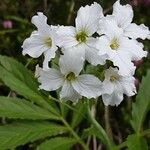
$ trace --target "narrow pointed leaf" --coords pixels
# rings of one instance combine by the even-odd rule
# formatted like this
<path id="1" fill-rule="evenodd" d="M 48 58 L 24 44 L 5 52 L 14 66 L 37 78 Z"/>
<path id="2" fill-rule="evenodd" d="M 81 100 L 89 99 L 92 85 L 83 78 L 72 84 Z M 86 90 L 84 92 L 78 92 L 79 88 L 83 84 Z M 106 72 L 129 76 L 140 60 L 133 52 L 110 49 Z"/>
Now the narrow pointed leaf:
<path id="1" fill-rule="evenodd" d="M 135 132 L 140 133 L 140 131 L 142 127 L 143 123 L 147 113 L 150 109 L 150 71 L 148 71 L 147 76 L 142 79 L 142 83 L 138 92 L 138 94 L 136 98 L 136 102 L 134 103 L 133 104 L 132 113 L 132 117 L 131 122 L 132 126 L 135 131 Z"/>

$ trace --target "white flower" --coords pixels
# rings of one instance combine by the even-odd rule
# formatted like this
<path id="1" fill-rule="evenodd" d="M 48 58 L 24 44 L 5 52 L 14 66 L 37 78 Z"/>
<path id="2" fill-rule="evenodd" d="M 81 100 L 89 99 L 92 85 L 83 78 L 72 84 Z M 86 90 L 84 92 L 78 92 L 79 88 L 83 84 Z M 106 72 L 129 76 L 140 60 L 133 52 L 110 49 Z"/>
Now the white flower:
<path id="1" fill-rule="evenodd" d="M 133 11 L 132 7 L 128 4 L 126 5 L 122 5 L 120 4 L 120 0 L 118 0 L 113 6 L 113 11 L 112 15 L 115 16 L 115 19 L 119 27 L 123 29 L 124 31 L 124 35 L 133 39 L 135 39 L 140 38 L 144 40 L 145 39 L 149 37 L 150 36 L 150 32 L 148 28 L 148 26 L 147 28 L 144 24 L 138 25 L 134 24 L 136 23 L 131 23 L 133 19 Z"/>
<path id="2" fill-rule="evenodd" d="M 101 57 L 97 55 L 98 51 L 95 47 L 95 45 L 96 39 L 91 36 L 98 30 L 99 25 L 99 21 L 103 16 L 102 9 L 100 5 L 98 3 L 94 2 L 91 6 L 87 5 L 85 7 L 81 7 L 77 13 L 77 17 L 75 21 L 75 26 L 77 27 L 69 26 L 60 26 L 58 32 L 57 32 L 59 36 L 60 41 L 59 42 L 59 46 L 64 48 L 65 52 L 66 51 L 72 47 L 82 47 L 81 49 L 83 52 L 83 56 L 89 62 L 94 65 L 100 64 L 104 64 L 106 59 L 106 54 L 101 53 Z"/>
<path id="3" fill-rule="evenodd" d="M 135 78 L 132 76 L 122 76 L 118 74 L 118 70 L 119 69 L 110 67 L 110 68 L 106 70 L 105 75 L 105 80 L 103 82 L 103 92 L 102 97 L 103 101 L 106 106 L 110 105 L 114 106 L 114 105 L 118 106 L 121 102 L 123 99 L 123 94 L 127 95 L 128 96 L 132 96 L 136 94 L 136 88 L 134 82 L 135 82 Z"/>
<path id="4" fill-rule="evenodd" d="M 134 64 L 131 62 L 134 60 L 139 60 L 143 58 L 141 57 L 145 57 L 147 56 L 147 52 L 145 51 L 143 51 L 143 44 L 138 42 L 137 41 L 133 39 L 129 39 L 129 38 L 124 36 L 123 34 L 123 30 L 117 26 L 116 21 L 115 21 L 113 16 L 108 16 L 104 18 L 103 18 L 100 25 L 101 29 L 101 31 L 106 35 L 101 35 L 103 36 L 99 37 L 99 40 L 96 45 L 97 49 L 99 49 L 100 56 L 102 51 L 106 51 L 106 52 L 108 56 L 108 60 L 111 60 L 115 66 L 119 67 L 119 73 L 123 75 L 125 75 L 134 74 L 135 68 Z"/>
<path id="5" fill-rule="evenodd" d="M 22 46 L 23 50 L 23 55 L 27 54 L 34 58 L 36 58 L 43 54 L 44 53 L 45 58 L 43 64 L 43 66 L 44 68 L 48 68 L 48 63 L 51 59 L 55 57 L 55 51 L 57 50 L 56 41 L 57 37 L 56 32 L 54 26 L 49 26 L 47 23 L 47 17 L 40 12 L 38 12 L 37 15 L 33 16 L 31 22 L 37 27 L 37 31 L 34 31 L 29 38 L 27 38 L 24 42 Z"/>
<path id="6" fill-rule="evenodd" d="M 38 87 L 41 89 L 43 89 L 47 91 L 51 91 L 56 90 L 61 87 L 62 87 L 62 89 L 60 93 L 60 99 L 66 100 L 70 100 L 74 102 L 76 102 L 82 97 L 80 96 L 84 96 L 88 98 L 94 98 L 98 97 L 101 93 L 101 91 L 102 89 L 100 80 L 92 75 L 79 75 L 83 67 L 83 63 L 84 59 L 80 57 L 81 53 L 80 50 L 74 51 L 74 49 L 71 50 L 65 53 L 65 55 L 62 55 L 60 58 L 59 62 L 60 70 L 58 70 L 50 68 L 46 70 L 39 70 L 38 68 L 38 75 L 36 76 L 39 76 L 38 81 L 42 84 Z M 72 58 L 73 54 L 77 54 L 74 57 L 73 56 Z"/>

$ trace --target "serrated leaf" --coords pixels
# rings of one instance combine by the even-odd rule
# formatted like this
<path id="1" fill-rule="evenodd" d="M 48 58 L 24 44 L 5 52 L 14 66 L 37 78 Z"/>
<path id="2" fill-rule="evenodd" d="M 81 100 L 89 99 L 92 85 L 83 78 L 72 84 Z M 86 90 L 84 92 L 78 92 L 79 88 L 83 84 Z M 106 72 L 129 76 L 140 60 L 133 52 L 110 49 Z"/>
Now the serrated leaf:
<path id="1" fill-rule="evenodd" d="M 74 128 L 81 122 L 85 115 L 86 111 L 86 104 L 81 102 L 81 101 L 75 106 L 75 110 L 77 111 L 73 111 L 72 121 L 71 124 L 72 128 Z"/>
<path id="2" fill-rule="evenodd" d="M 148 150 L 148 147 L 146 142 L 144 138 L 135 134 L 131 135 L 129 135 L 127 139 L 127 144 L 128 150 Z"/>
<path id="3" fill-rule="evenodd" d="M 14 91 L 15 91 L 19 94 L 30 100 L 31 100 L 40 105 L 43 106 L 48 109 L 54 113 L 57 113 L 56 109 L 55 109 L 46 101 L 44 96 L 42 95 L 38 89 L 38 84 L 33 76 L 33 74 L 26 68 L 23 65 L 12 58 L 7 57 L 5 56 L 1 56 L 0 54 L 0 71 L 1 69 L 0 77 L 3 82 Z"/>
<path id="4" fill-rule="evenodd" d="M 11 98 L 0 96 L 0 117 L 14 118 L 23 119 L 30 119 L 35 120 L 40 119 L 38 120 L 53 119 L 58 119 L 60 118 L 56 118 L 58 117 L 52 114 L 52 113 L 47 110 L 40 107 L 26 100 L 17 98 Z"/>
<path id="5" fill-rule="evenodd" d="M 55 137 L 57 138 L 53 138 L 49 140 L 48 140 L 40 145 L 37 149 L 38 150 L 70 150 L 72 146 L 76 143 L 76 140 L 72 138 L 60 137 Z"/>
<path id="6" fill-rule="evenodd" d="M 0 148 L 1 150 L 12 149 L 18 146 L 26 144 L 26 143 L 36 141 L 36 140 L 46 138 L 44 137 L 49 137 L 64 133 L 65 132 L 68 130 L 64 127 L 57 124 L 53 124 L 49 122 L 45 122 L 43 121 L 39 122 L 35 122 L 29 121 L 31 122 L 24 122 L 12 123 L 14 124 L 0 126 Z"/>
<path id="7" fill-rule="evenodd" d="M 135 132 L 140 133 L 140 131 L 142 127 L 142 125 L 147 113 L 150 109 L 150 71 L 148 71 L 147 76 L 142 79 L 142 83 L 138 92 L 138 94 L 136 98 L 136 102 L 134 104 L 133 102 L 132 113 L 132 117 L 131 122 L 132 126 L 135 131 Z"/>

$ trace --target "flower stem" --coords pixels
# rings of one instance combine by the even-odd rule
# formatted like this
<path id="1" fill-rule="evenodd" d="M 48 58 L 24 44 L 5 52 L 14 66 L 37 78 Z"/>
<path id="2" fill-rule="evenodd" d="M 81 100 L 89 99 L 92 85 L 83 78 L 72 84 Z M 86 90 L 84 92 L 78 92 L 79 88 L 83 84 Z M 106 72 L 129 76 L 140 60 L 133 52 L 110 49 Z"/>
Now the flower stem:
<path id="1" fill-rule="evenodd" d="M 109 107 L 107 106 L 105 106 L 104 119 L 105 117 L 105 124 L 106 132 L 110 139 L 112 140 L 113 139 L 112 136 L 112 132 L 109 120 Z"/>
<path id="2" fill-rule="evenodd" d="M 74 137 L 75 139 L 76 137 L 76 139 L 80 144 L 83 148 L 84 150 L 88 150 L 88 147 L 87 146 L 77 134 L 71 127 L 68 123 L 64 118 L 61 118 L 61 119 L 64 124 L 72 134 Z"/>
<path id="3" fill-rule="evenodd" d="M 111 141 L 108 137 L 105 131 L 101 126 L 95 119 L 92 115 L 91 112 L 89 105 L 89 101 L 87 105 L 87 110 L 88 116 L 90 120 L 90 121 L 94 127 L 97 131 L 98 137 L 102 142 L 102 143 L 106 145 L 108 150 L 110 150 L 113 146 L 112 142 Z"/>
<path id="4" fill-rule="evenodd" d="M 26 69 L 33 60 L 33 58 L 31 59 L 26 63 L 25 67 Z"/>
<path id="5" fill-rule="evenodd" d="M 68 17 L 67 20 L 67 24 L 70 24 L 72 15 L 75 5 L 75 4 L 74 0 L 72 0 L 71 3 L 71 4 Z"/>

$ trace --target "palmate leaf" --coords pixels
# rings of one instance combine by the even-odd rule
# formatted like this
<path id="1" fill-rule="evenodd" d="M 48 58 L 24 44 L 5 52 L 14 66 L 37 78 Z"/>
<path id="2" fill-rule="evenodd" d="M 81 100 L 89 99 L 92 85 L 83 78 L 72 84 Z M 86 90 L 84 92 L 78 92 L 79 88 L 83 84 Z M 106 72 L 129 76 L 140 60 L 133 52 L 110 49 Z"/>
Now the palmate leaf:
<path id="1" fill-rule="evenodd" d="M 30 102 L 26 100 L 17 98 L 9 98 L 1 96 L 0 97 L 0 117 L 14 118 L 23 119 L 30 119 L 34 120 L 39 119 L 39 120 L 52 119 L 60 119 L 58 118 L 47 110 L 39 107 L 40 106 L 37 106 Z"/>
<path id="2" fill-rule="evenodd" d="M 71 147 L 77 142 L 76 140 L 72 138 L 60 137 L 55 137 L 57 138 L 53 138 L 48 140 L 40 145 L 37 149 L 38 150 L 70 150 Z"/>
<path id="3" fill-rule="evenodd" d="M 56 113 L 57 113 L 56 108 L 52 107 L 48 102 L 46 102 L 45 98 L 40 92 L 38 89 L 38 84 L 33 76 L 33 74 L 26 68 L 23 65 L 12 58 L 7 57 L 5 56 L 1 56 L 0 54 L 0 79 L 9 87 L 14 91 L 28 99 L 33 101 L 38 104 L 50 110 L 51 112 Z"/>
<path id="4" fill-rule="evenodd" d="M 136 98 L 136 102 L 134 103 L 133 104 L 132 113 L 132 117 L 131 122 L 132 126 L 135 131 L 135 132 L 140 133 L 140 131 L 142 127 L 142 125 L 147 113 L 150 109 L 150 71 L 148 71 L 147 76 L 142 79 L 142 83 L 139 90 L 138 94 Z"/>
<path id="5" fill-rule="evenodd" d="M 49 137 L 64 133 L 65 132 L 68 130 L 64 127 L 57 124 L 53 124 L 49 122 L 45 122 L 43 121 L 39 122 L 31 121 L 29 122 L 25 121 L 27 122 L 13 123 L 9 125 L 0 126 L 0 148 L 1 150 L 12 149 L 18 146 L 26 144 L 26 143 L 35 141 L 39 139 L 42 139 L 46 137 Z"/>
<path id="6" fill-rule="evenodd" d="M 127 144 L 128 150 L 148 150 L 148 147 L 146 142 L 144 138 L 138 135 L 134 134 L 133 135 L 129 135 L 127 139 Z"/>

